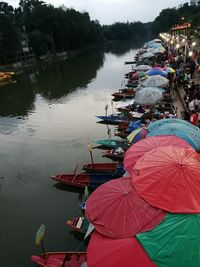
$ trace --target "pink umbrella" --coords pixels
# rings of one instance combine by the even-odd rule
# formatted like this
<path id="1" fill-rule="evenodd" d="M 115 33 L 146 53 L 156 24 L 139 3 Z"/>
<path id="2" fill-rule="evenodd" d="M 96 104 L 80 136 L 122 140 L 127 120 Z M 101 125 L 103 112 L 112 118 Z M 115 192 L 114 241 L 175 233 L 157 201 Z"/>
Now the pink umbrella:
<path id="1" fill-rule="evenodd" d="M 172 146 L 167 146 L 165 147 L 160 147 L 152 150 L 144 154 L 136 163 L 132 172 L 132 180 L 136 190 L 141 197 L 153 206 L 175 213 L 200 213 L 200 155 L 193 150 Z"/>
<path id="2" fill-rule="evenodd" d="M 124 159 L 124 168 L 131 174 L 133 168 L 138 159 L 139 159 L 147 152 L 159 147 L 169 146 L 170 145 L 184 148 L 194 150 L 187 142 L 180 138 L 175 136 L 165 135 L 167 136 L 156 136 L 148 137 L 144 139 L 140 140 L 140 141 L 133 145 L 126 151 Z"/>
<path id="3" fill-rule="evenodd" d="M 87 262 L 89 267 L 157 267 L 149 258 L 139 243 L 135 238 L 132 238 L 116 240 L 106 237 L 95 232 L 92 235 L 87 251 Z"/>
<path id="4" fill-rule="evenodd" d="M 132 237 L 138 233 L 143 231 L 150 230 L 158 224 L 163 220 L 165 216 L 165 212 L 159 209 L 154 208 L 141 198 L 139 196 L 136 192 L 129 177 L 124 177 L 110 181 L 99 187 L 92 193 L 86 203 L 86 215 L 94 226 L 97 231 L 102 234 L 109 237 L 118 239 L 123 238 Z"/>

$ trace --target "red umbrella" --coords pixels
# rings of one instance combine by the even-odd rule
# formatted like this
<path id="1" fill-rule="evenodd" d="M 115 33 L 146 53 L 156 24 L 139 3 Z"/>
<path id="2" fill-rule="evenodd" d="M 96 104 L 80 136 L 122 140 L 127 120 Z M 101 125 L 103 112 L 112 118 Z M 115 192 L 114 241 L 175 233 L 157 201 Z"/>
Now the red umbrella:
<path id="1" fill-rule="evenodd" d="M 139 195 L 153 206 L 175 213 L 200 213 L 200 155 L 194 151 L 173 146 L 169 146 L 167 147 L 162 147 L 154 149 L 144 154 L 136 163 L 132 172 L 132 180 L 135 188 Z"/>
<path id="2" fill-rule="evenodd" d="M 187 142 L 180 138 L 175 136 L 165 135 L 167 136 L 155 136 L 149 137 L 140 141 L 133 145 L 126 151 L 124 159 L 124 168 L 131 174 L 133 168 L 138 159 L 142 157 L 145 153 L 159 147 L 168 146 L 170 145 L 184 148 L 194 150 Z"/>
<path id="3" fill-rule="evenodd" d="M 117 239 L 122 238 L 132 237 L 138 233 L 143 231 L 150 230 L 153 228 L 163 220 L 165 216 L 165 212 L 162 211 L 151 206 L 138 195 L 132 185 L 131 178 L 125 177 L 110 181 L 99 187 L 92 193 L 86 203 L 86 215 L 99 233 L 103 234 L 106 236 Z"/>
<path id="4" fill-rule="evenodd" d="M 93 233 L 87 251 L 87 262 L 89 267 L 157 267 L 149 258 L 139 243 L 135 238 L 131 238 L 116 240 L 106 237 L 97 233 Z"/>

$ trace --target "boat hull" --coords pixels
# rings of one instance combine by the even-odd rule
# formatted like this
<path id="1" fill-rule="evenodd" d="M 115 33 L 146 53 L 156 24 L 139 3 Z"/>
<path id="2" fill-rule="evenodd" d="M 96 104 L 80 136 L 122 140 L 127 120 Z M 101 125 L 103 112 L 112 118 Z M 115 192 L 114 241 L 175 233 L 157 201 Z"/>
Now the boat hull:
<path id="1" fill-rule="evenodd" d="M 31 261 L 35 263 L 37 266 L 46 267 L 64 267 L 66 266 L 77 267 L 81 266 L 82 263 L 86 261 L 86 252 L 48 252 L 39 256 L 34 256 L 36 255 L 31 256 Z"/>

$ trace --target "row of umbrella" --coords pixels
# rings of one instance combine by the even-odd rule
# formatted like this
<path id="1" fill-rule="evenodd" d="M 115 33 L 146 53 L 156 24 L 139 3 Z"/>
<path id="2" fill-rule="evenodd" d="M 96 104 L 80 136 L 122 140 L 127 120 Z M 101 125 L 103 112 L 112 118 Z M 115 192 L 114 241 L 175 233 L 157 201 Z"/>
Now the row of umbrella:
<path id="1" fill-rule="evenodd" d="M 107 182 L 101 186 L 91 194 L 86 204 L 86 215 L 95 228 L 95 232 L 92 235 L 87 252 L 88 267 L 113 266 L 126 266 L 153 267 L 180 266 L 184 267 L 193 266 L 195 267 L 200 265 L 200 254 L 199 250 L 200 242 L 199 232 L 200 222 L 200 155 L 195 151 L 196 147 L 191 146 L 189 142 L 172 131 L 171 135 L 166 133 L 160 136 L 161 128 L 167 129 L 181 129 L 189 137 L 193 138 L 199 146 L 200 144 L 200 132 L 198 128 L 182 120 L 174 119 L 163 119 L 153 123 L 146 129 L 137 129 L 137 133 L 134 135 L 138 138 L 135 144 L 131 146 L 125 154 L 124 165 L 129 174 L 128 176 Z M 151 135 L 154 131 L 155 136 Z"/>

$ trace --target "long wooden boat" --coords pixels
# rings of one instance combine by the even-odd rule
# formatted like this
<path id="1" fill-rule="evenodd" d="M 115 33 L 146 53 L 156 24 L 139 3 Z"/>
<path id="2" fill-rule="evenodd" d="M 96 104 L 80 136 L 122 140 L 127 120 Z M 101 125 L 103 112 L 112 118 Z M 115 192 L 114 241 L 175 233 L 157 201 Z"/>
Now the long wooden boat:
<path id="1" fill-rule="evenodd" d="M 115 149 L 119 147 L 123 147 L 122 148 L 127 150 L 128 149 L 130 145 L 126 143 L 128 142 L 124 141 L 120 141 L 113 139 L 108 139 L 110 140 L 104 139 L 100 140 L 97 140 L 96 143 L 102 146 L 110 148 L 114 148 Z"/>
<path id="2" fill-rule="evenodd" d="M 76 187 L 83 188 L 87 185 L 91 188 L 96 188 L 100 185 L 110 180 L 118 178 L 122 176 L 122 174 L 120 173 L 109 173 L 98 172 L 94 173 L 90 173 L 70 174 L 60 174 L 53 176 L 51 176 L 51 178 L 59 183 Z"/>
<path id="3" fill-rule="evenodd" d="M 129 119 L 129 117 L 123 114 L 112 114 L 110 115 L 100 116 L 96 116 L 96 117 L 105 122 L 108 124 L 110 123 L 115 124 L 117 124 L 128 121 Z"/>
<path id="4" fill-rule="evenodd" d="M 113 97 L 117 99 L 127 99 L 134 98 L 135 97 L 135 93 L 132 89 L 131 91 L 125 92 L 116 92 L 112 94 Z"/>
<path id="5" fill-rule="evenodd" d="M 82 217 L 76 217 L 72 219 L 68 220 L 67 220 L 66 224 L 74 231 L 81 233 L 81 234 L 85 234 L 88 228 L 89 224 L 89 222 L 85 216 L 80 216 Z"/>
<path id="6" fill-rule="evenodd" d="M 78 267 L 85 262 L 86 262 L 86 252 L 70 252 L 66 251 L 68 252 L 48 252 L 43 254 L 39 256 L 33 255 L 31 257 L 31 261 L 35 263 L 37 265 L 35 266 L 48 267 L 69 267 L 67 266 L 74 267 Z"/>
<path id="7" fill-rule="evenodd" d="M 90 163 L 88 164 L 84 164 L 82 168 L 84 170 L 88 172 L 103 172 L 114 173 L 118 171 L 119 167 L 123 168 L 122 164 L 120 167 L 119 164 L 115 163 L 93 163 L 95 164 Z"/>
<path id="8" fill-rule="evenodd" d="M 114 161 L 123 162 L 124 157 L 124 153 L 119 154 L 119 153 L 116 152 L 116 150 L 108 150 L 103 152 L 102 153 L 102 157 L 104 157 L 114 160 Z"/>

